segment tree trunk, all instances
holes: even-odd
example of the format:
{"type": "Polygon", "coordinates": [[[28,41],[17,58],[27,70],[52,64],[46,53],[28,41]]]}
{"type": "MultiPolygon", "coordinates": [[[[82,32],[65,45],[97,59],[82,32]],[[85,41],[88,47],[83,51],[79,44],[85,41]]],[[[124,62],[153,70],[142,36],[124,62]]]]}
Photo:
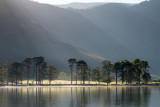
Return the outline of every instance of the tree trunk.
{"type": "Polygon", "coordinates": [[[126,80],[126,84],[127,86],[127,81],[129,80],[126,80]]]}
{"type": "Polygon", "coordinates": [[[110,84],[110,71],[108,71],[108,82],[106,83],[110,84]]]}
{"type": "Polygon", "coordinates": [[[41,85],[42,75],[41,76],[42,73],[39,65],[38,72],[39,73],[37,73],[39,77],[38,80],[40,85],[41,85]]]}
{"type": "MultiPolygon", "coordinates": [[[[100,81],[100,75],[98,71],[98,77],[97,81],[98,79],[98,84],[100,84],[99,79],[100,81]]],[[[108,85],[108,82],[107,83],[108,85]]]]}
{"type": "Polygon", "coordinates": [[[130,72],[130,86],[132,83],[132,72],[130,72]]]}
{"type": "Polygon", "coordinates": [[[122,70],[122,85],[124,82],[124,72],[122,70]]]}
{"type": "Polygon", "coordinates": [[[85,76],[84,73],[85,75],[85,70],[83,70],[83,86],[85,83],[85,76]]]}
{"type": "Polygon", "coordinates": [[[23,80],[22,82],[22,76],[21,79],[21,86],[22,84],[23,80]]]}
{"type": "Polygon", "coordinates": [[[76,71],[76,85],[77,83],[77,78],[78,68],[76,71]]]}
{"type": "Polygon", "coordinates": [[[36,86],[37,84],[37,65],[35,69],[36,71],[35,70],[36,73],[36,86]]]}
{"type": "Polygon", "coordinates": [[[27,78],[27,85],[29,85],[29,69],[28,67],[27,78]]]}
{"type": "Polygon", "coordinates": [[[23,80],[22,82],[23,78],[24,66],[22,66],[22,67],[21,71],[22,69],[21,74],[21,86],[22,84],[23,80]]]}
{"type": "Polygon", "coordinates": [[[16,87],[17,85],[17,76],[16,78],[16,87]]]}
{"type": "Polygon", "coordinates": [[[116,71],[116,86],[117,84],[117,79],[118,71],[116,71]]]}
{"type": "Polygon", "coordinates": [[[140,71],[139,73],[139,86],[140,84],[141,79],[140,76],[140,71]]]}
{"type": "Polygon", "coordinates": [[[51,79],[50,81],[50,86],[51,84],[51,79]]]}
{"type": "Polygon", "coordinates": [[[81,69],[81,85],[82,83],[82,67],[81,69]]]}
{"type": "Polygon", "coordinates": [[[71,68],[71,86],[72,84],[72,74],[73,70],[72,72],[73,68],[72,66],[71,68]]]}
{"type": "Polygon", "coordinates": [[[50,86],[51,84],[51,70],[50,72],[50,86]]]}
{"type": "Polygon", "coordinates": [[[89,86],[90,84],[90,70],[89,72],[89,86]]]}

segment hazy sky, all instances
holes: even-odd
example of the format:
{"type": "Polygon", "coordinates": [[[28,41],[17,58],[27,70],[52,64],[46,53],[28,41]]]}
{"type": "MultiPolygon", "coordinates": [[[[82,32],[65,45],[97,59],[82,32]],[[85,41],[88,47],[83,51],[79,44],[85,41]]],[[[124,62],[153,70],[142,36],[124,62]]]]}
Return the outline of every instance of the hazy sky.
{"type": "Polygon", "coordinates": [[[129,3],[138,3],[143,1],[145,0],[31,0],[33,1],[37,1],[41,3],[45,3],[54,4],[65,4],[73,2],[81,2],[85,3],[92,2],[116,2],[129,3]]]}

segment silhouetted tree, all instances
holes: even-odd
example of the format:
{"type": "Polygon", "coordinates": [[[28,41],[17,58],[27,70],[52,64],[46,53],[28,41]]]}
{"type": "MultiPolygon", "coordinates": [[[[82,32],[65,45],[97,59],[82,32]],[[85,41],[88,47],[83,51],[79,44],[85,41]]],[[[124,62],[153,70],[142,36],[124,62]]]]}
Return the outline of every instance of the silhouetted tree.
{"type": "Polygon", "coordinates": [[[41,85],[41,81],[43,85],[43,80],[46,75],[47,71],[47,66],[48,68],[47,63],[48,62],[43,62],[41,65],[40,72],[39,70],[40,82],[41,85]]]}
{"type": "Polygon", "coordinates": [[[102,63],[102,69],[106,70],[108,78],[107,79],[107,84],[111,82],[111,80],[110,75],[113,70],[113,63],[112,65],[111,61],[104,60],[102,63]]]}
{"type": "Polygon", "coordinates": [[[21,69],[20,68],[22,64],[23,63],[14,62],[12,65],[12,70],[13,71],[9,72],[9,77],[11,78],[12,82],[16,81],[16,86],[17,84],[18,79],[21,75],[20,76],[21,69]]]}
{"type": "Polygon", "coordinates": [[[30,58],[25,58],[23,62],[24,66],[28,67],[27,68],[27,85],[29,85],[29,78],[30,68],[32,63],[32,59],[30,58]]]}
{"type": "Polygon", "coordinates": [[[88,65],[88,73],[89,79],[89,83],[90,85],[91,73],[91,69],[88,65]]]}
{"type": "Polygon", "coordinates": [[[24,66],[25,66],[22,62],[21,65],[19,69],[20,69],[19,72],[19,78],[21,81],[21,86],[23,84],[24,72],[24,66]]]}
{"type": "Polygon", "coordinates": [[[81,81],[82,79],[82,74],[83,76],[83,84],[85,84],[85,74],[86,70],[88,67],[87,63],[85,61],[81,60],[79,61],[77,61],[77,65],[80,69],[81,71],[80,70],[81,74],[81,81]]]}
{"type": "Polygon", "coordinates": [[[40,79],[41,75],[40,70],[41,70],[41,66],[44,62],[44,57],[40,56],[42,57],[35,57],[32,59],[34,63],[35,67],[36,77],[36,85],[38,80],[40,81],[41,77],[40,79]],[[39,77],[38,75],[39,73],[39,77]]]}
{"type": "Polygon", "coordinates": [[[148,69],[149,67],[150,69],[148,62],[146,61],[141,61],[141,66],[142,72],[146,72],[148,69]]]}
{"type": "Polygon", "coordinates": [[[35,76],[36,80],[36,85],[37,83],[37,68],[38,64],[37,64],[39,60],[38,61],[38,57],[34,57],[33,59],[32,57],[33,64],[34,62],[34,73],[36,77],[35,76]]]}
{"type": "Polygon", "coordinates": [[[6,70],[6,74],[7,86],[10,79],[9,76],[9,72],[11,72],[12,64],[12,62],[8,61],[7,60],[4,64],[6,70]]]}
{"type": "Polygon", "coordinates": [[[146,72],[144,72],[142,77],[145,82],[148,83],[149,79],[150,81],[151,79],[150,73],[146,72]]]}
{"type": "Polygon", "coordinates": [[[71,85],[72,83],[72,77],[73,69],[73,65],[78,61],[76,59],[72,58],[68,60],[69,66],[71,70],[71,85]]]}
{"type": "Polygon", "coordinates": [[[77,83],[78,75],[78,71],[80,68],[79,64],[76,64],[76,85],[77,83]]]}
{"type": "Polygon", "coordinates": [[[100,69],[101,68],[97,67],[96,68],[92,70],[92,79],[97,81],[100,82],[100,80],[102,77],[101,72],[100,74],[100,69]]]}
{"type": "Polygon", "coordinates": [[[3,69],[0,65],[0,81],[3,82],[3,69]]]}
{"type": "Polygon", "coordinates": [[[120,62],[116,62],[114,65],[114,69],[116,76],[116,84],[117,86],[118,74],[121,69],[121,63],[120,62]]]}
{"type": "Polygon", "coordinates": [[[132,66],[132,62],[131,64],[128,60],[124,60],[123,62],[125,70],[125,74],[126,84],[130,82],[131,84],[131,73],[132,75],[131,71],[132,72],[131,68],[132,66]]]}
{"type": "Polygon", "coordinates": [[[132,62],[136,72],[139,84],[140,84],[141,78],[142,68],[142,64],[140,59],[134,59],[133,62],[132,62]]]}
{"type": "Polygon", "coordinates": [[[120,68],[120,74],[122,82],[123,85],[125,78],[125,66],[124,61],[120,61],[121,68],[120,66],[121,70],[120,68]]]}

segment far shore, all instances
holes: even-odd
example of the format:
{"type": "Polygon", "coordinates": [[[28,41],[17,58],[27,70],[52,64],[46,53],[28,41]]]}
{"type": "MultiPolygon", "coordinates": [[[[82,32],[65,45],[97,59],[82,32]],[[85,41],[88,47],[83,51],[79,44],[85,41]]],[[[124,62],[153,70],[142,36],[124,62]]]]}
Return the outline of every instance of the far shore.
{"type": "Polygon", "coordinates": [[[0,86],[0,88],[76,88],[87,87],[85,88],[89,87],[93,88],[102,87],[160,87],[160,85],[151,84],[143,85],[107,85],[109,86],[105,85],[86,85],[88,84],[84,85],[70,85],[66,84],[68,85],[27,85],[29,86],[25,85],[21,85],[17,86],[13,85],[0,86]]]}
{"type": "Polygon", "coordinates": [[[27,86],[27,81],[25,80],[22,81],[23,84],[22,85],[20,81],[19,81],[17,85],[14,82],[13,84],[9,83],[7,85],[6,81],[5,83],[1,83],[0,88],[67,88],[74,87],[72,88],[76,87],[74,88],[89,87],[94,88],[101,87],[160,87],[160,83],[156,82],[148,82],[148,84],[146,84],[142,82],[141,83],[140,85],[135,82],[134,81],[131,85],[123,83],[122,85],[121,81],[118,81],[117,85],[116,86],[116,82],[112,82],[107,86],[107,83],[94,81],[85,81],[85,84],[82,83],[82,81],[77,81],[77,84],[76,81],[72,81],[72,83],[71,85],[71,81],[65,80],[55,80],[51,82],[51,84],[48,83],[50,82],[46,80],[45,79],[41,85],[38,81],[36,85],[36,81],[29,81],[29,83],[27,86]]]}

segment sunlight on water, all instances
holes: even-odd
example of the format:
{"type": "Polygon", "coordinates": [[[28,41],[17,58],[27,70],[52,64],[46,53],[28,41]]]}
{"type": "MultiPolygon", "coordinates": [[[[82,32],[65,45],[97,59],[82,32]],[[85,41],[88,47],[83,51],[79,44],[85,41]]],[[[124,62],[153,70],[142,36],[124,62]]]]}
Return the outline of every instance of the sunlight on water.
{"type": "Polygon", "coordinates": [[[117,87],[119,88],[113,87],[105,87],[91,88],[87,87],[83,88],[75,88],[77,87],[71,88],[66,88],[62,87],[64,88],[1,88],[0,91],[0,107],[54,107],[103,107],[107,107],[105,106],[112,107],[149,107],[153,106],[155,107],[159,105],[160,105],[159,97],[160,93],[160,88],[148,88],[140,87],[142,88],[134,87],[117,87]]]}

